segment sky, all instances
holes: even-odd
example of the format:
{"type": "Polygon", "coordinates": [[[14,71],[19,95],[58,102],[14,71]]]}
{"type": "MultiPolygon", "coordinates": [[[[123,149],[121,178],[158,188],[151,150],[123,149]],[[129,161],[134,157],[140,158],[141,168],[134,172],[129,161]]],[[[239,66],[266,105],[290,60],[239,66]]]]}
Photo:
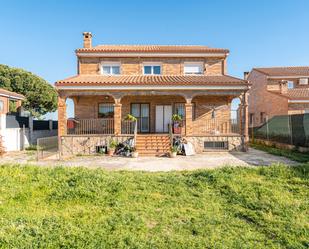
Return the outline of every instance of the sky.
{"type": "MultiPolygon", "coordinates": [[[[76,74],[77,65],[74,49],[82,47],[82,32],[89,31],[93,33],[93,45],[102,44],[167,44],[206,45],[212,47],[227,48],[231,51],[228,60],[228,74],[242,78],[244,71],[249,71],[254,67],[283,66],[309,66],[309,0],[230,0],[215,1],[211,0],[197,1],[171,1],[167,0],[145,1],[133,0],[129,1],[81,0],[46,0],[42,1],[36,0],[1,0],[0,11],[0,63],[30,71],[45,79],[52,85],[56,81],[76,74]]],[[[72,106],[69,102],[68,113],[72,115],[72,106]]],[[[46,118],[56,118],[56,114],[50,114],[46,118]]]]}

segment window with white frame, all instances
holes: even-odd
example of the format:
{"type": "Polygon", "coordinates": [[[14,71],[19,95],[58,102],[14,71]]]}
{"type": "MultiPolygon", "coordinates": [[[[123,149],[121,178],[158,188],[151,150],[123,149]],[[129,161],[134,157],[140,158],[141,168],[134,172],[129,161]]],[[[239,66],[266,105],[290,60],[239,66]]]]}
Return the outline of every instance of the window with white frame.
{"type": "Polygon", "coordinates": [[[105,62],[107,63],[102,63],[102,74],[105,75],[119,75],[120,73],[120,63],[111,63],[105,62]]]}
{"type": "Polygon", "coordinates": [[[294,87],[294,82],[292,81],[287,81],[287,88],[289,89],[293,89],[294,87]]]}
{"type": "Polygon", "coordinates": [[[143,69],[143,74],[146,75],[160,75],[161,73],[161,65],[159,64],[150,64],[146,63],[148,64],[144,64],[143,69]]]}
{"type": "Polygon", "coordinates": [[[299,84],[302,85],[308,85],[308,78],[300,78],[299,80],[299,84]]]}
{"type": "Polygon", "coordinates": [[[204,64],[203,62],[185,62],[184,65],[184,74],[196,75],[200,75],[203,74],[203,70],[204,64]]]}

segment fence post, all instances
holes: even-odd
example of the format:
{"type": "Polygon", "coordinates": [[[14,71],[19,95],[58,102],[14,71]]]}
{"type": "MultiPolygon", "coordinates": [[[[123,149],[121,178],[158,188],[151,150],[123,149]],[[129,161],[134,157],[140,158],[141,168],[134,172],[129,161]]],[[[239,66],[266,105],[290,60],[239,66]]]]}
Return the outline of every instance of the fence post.
{"type": "Polygon", "coordinates": [[[33,144],[33,140],[32,142],[33,138],[33,117],[31,116],[30,115],[28,119],[29,133],[29,143],[32,144],[33,144]]]}
{"type": "Polygon", "coordinates": [[[49,130],[52,131],[53,129],[53,120],[49,120],[49,130]]]}
{"type": "Polygon", "coordinates": [[[269,139],[269,130],[268,119],[268,115],[266,115],[266,135],[268,141],[269,139]]]}
{"type": "Polygon", "coordinates": [[[288,115],[288,123],[290,138],[290,144],[293,145],[293,135],[292,132],[293,134],[292,130],[291,119],[291,115],[288,115]]]}

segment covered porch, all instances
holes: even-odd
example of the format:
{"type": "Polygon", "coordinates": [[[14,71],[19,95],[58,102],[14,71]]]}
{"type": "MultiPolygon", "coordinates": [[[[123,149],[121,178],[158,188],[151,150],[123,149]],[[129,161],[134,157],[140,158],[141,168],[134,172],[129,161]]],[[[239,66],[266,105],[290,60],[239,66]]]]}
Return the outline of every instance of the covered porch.
{"type": "Polygon", "coordinates": [[[184,136],[205,136],[211,135],[216,136],[225,135],[245,135],[246,115],[246,99],[244,93],[237,91],[233,92],[213,91],[192,91],[188,92],[166,91],[136,91],[132,92],[126,91],[120,92],[94,91],[62,91],[59,97],[59,136],[70,135],[119,135],[134,134],[134,130],[137,134],[174,133],[184,136]],[[74,101],[74,118],[67,119],[66,114],[66,106],[65,102],[68,97],[74,101]],[[173,114],[179,115],[182,119],[178,124],[179,129],[173,129],[174,125],[172,118],[173,114]],[[240,98],[240,104],[237,109],[232,110],[231,103],[234,98],[240,98]],[[136,122],[127,120],[128,113],[133,116],[138,120],[136,122]]]}

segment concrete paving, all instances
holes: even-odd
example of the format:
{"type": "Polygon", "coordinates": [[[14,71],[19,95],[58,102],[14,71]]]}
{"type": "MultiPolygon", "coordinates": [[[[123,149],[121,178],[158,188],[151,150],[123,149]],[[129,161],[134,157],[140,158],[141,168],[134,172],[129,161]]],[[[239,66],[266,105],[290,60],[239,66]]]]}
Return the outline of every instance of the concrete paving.
{"type": "Polygon", "coordinates": [[[248,153],[240,152],[209,152],[202,154],[191,156],[177,156],[176,158],[158,157],[145,157],[133,158],[101,156],[80,156],[61,161],[57,160],[46,160],[37,162],[33,153],[26,152],[10,153],[7,154],[1,158],[0,163],[10,163],[31,164],[45,166],[62,166],[77,167],[100,168],[108,170],[137,170],[154,172],[159,171],[185,170],[206,169],[210,169],[227,166],[259,166],[263,165],[266,166],[273,164],[280,163],[291,165],[297,165],[297,163],[286,158],[268,154],[268,153],[250,148],[248,153]]]}

